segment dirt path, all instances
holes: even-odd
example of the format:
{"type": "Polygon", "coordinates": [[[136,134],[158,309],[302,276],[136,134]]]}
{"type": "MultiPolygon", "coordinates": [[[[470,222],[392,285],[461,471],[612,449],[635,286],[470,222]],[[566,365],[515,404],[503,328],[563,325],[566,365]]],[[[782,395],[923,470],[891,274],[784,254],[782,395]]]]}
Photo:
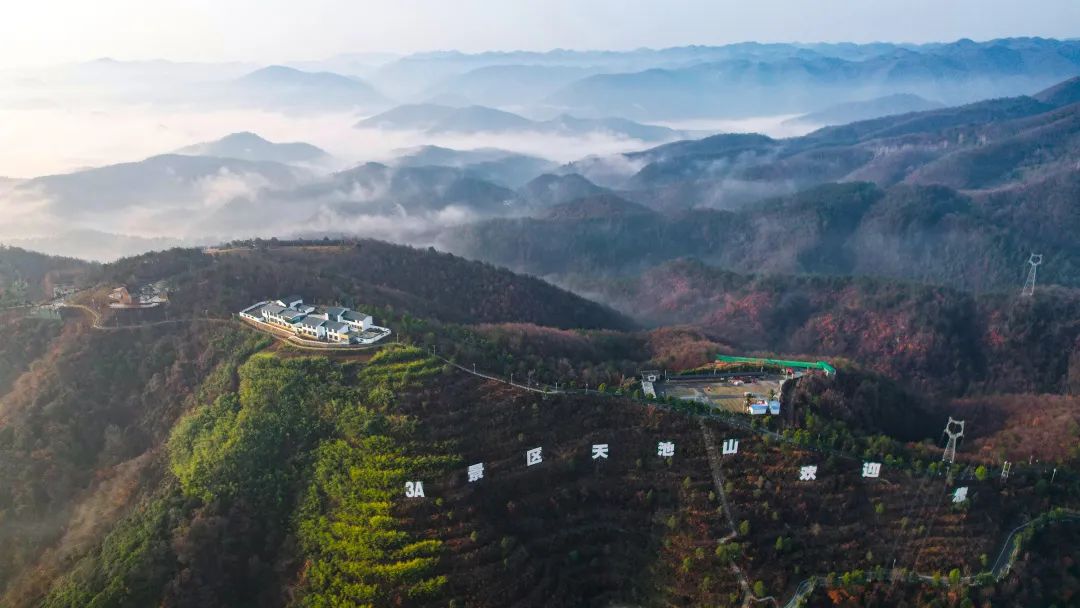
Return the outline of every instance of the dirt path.
{"type": "MultiPolygon", "coordinates": [[[[703,417],[698,420],[706,450],[713,482],[721,502],[722,508],[729,525],[730,533],[718,541],[723,544],[737,537],[738,533],[734,519],[730,509],[724,488],[725,482],[720,464],[721,457],[717,450],[714,435],[703,417]]],[[[744,595],[744,599],[742,604],[744,608],[752,603],[772,600],[772,598],[756,598],[753,594],[747,577],[733,560],[730,567],[738,580],[744,595]]],[[[776,604],[775,599],[772,604],[776,604]]]]}
{"type": "Polygon", "coordinates": [[[82,304],[63,304],[62,307],[67,308],[74,308],[82,310],[90,314],[92,319],[91,327],[94,329],[104,331],[127,330],[181,323],[231,323],[234,319],[228,318],[202,317],[196,317],[166,320],[138,324],[109,326],[101,324],[102,318],[100,314],[95,310],[82,304]]]}

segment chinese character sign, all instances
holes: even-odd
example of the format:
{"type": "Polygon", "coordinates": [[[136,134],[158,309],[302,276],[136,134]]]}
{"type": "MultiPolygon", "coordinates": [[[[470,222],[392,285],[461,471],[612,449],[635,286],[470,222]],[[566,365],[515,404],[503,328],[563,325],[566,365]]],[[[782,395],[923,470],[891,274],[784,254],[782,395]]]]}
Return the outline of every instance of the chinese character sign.
{"type": "Polygon", "coordinates": [[[866,478],[879,478],[881,467],[881,463],[873,462],[863,462],[862,476],[866,478]]]}
{"type": "Polygon", "coordinates": [[[735,454],[738,452],[739,441],[735,439],[728,439],[723,442],[722,447],[722,452],[724,455],[735,454]]]}
{"type": "Polygon", "coordinates": [[[609,444],[592,444],[592,459],[607,459],[609,454],[609,444]]]}
{"type": "Polygon", "coordinates": [[[967,500],[968,487],[960,487],[955,490],[952,499],[952,503],[961,503],[967,500]]]}
{"type": "Polygon", "coordinates": [[[803,481],[816,480],[817,469],[817,465],[811,465],[809,466],[802,466],[800,470],[800,475],[799,479],[803,481]]]}
{"type": "Polygon", "coordinates": [[[479,463],[468,466],[468,481],[471,483],[479,480],[483,478],[484,474],[484,467],[483,463],[479,463]]]}
{"type": "Polygon", "coordinates": [[[662,441],[658,443],[658,456],[663,457],[673,457],[675,452],[675,446],[674,442],[666,441],[662,441]]]}
{"type": "Polygon", "coordinates": [[[405,494],[407,498],[421,498],[425,497],[422,481],[407,481],[405,484],[405,494]]]}
{"type": "Polygon", "coordinates": [[[526,456],[526,462],[527,466],[531,466],[542,463],[542,447],[538,447],[527,451],[526,456]]]}

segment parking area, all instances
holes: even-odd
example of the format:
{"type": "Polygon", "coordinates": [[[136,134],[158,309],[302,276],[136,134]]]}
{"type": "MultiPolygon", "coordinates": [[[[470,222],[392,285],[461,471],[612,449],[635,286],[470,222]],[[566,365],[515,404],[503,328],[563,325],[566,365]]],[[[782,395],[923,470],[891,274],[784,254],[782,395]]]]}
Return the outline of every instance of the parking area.
{"type": "Polygon", "coordinates": [[[696,401],[708,404],[716,408],[736,413],[746,413],[747,392],[754,400],[774,398],[779,396],[785,376],[781,374],[766,374],[759,377],[745,376],[724,379],[692,378],[683,379],[673,376],[658,386],[661,395],[696,401]]]}

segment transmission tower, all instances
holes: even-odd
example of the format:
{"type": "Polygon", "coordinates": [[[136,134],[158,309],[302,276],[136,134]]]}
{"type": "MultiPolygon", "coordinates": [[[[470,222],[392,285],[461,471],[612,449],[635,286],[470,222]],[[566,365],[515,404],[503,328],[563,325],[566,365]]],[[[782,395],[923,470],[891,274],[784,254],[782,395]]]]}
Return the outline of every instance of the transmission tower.
{"type": "Polygon", "coordinates": [[[1001,481],[1004,482],[1007,480],[1009,475],[1011,471],[1011,461],[1005,461],[1002,470],[1001,477],[1001,481]]]}
{"type": "Polygon", "coordinates": [[[1029,258],[1028,262],[1030,267],[1022,292],[1022,296],[1033,296],[1035,287],[1037,268],[1042,262],[1043,258],[1041,254],[1032,253],[1029,258]]]}
{"type": "Polygon", "coordinates": [[[963,436],[964,432],[964,421],[960,420],[955,420],[950,416],[944,431],[944,434],[948,436],[948,442],[944,452],[942,461],[953,465],[955,458],[957,440],[963,436]]]}

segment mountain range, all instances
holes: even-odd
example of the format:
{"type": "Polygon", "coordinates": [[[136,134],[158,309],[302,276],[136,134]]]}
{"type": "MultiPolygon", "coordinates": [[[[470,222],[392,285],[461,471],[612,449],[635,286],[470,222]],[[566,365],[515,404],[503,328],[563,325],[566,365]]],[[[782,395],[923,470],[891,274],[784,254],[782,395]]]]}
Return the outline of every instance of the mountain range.
{"type": "Polygon", "coordinates": [[[1036,39],[1007,39],[978,43],[966,39],[947,44],[906,47],[887,46],[852,59],[812,52],[787,54],[776,57],[746,56],[679,67],[658,67],[636,72],[592,75],[568,85],[546,99],[547,104],[590,117],[600,112],[636,119],[651,120],[716,116],[757,116],[818,110],[837,102],[902,93],[913,94],[954,104],[1034,90],[1075,75],[1080,68],[1079,42],[1036,39]]]}
{"type": "Polygon", "coordinates": [[[433,52],[408,55],[366,54],[259,67],[244,63],[206,64],[159,61],[129,62],[105,59],[19,75],[11,92],[29,105],[47,98],[68,105],[64,91],[96,86],[108,89],[107,99],[188,108],[256,108],[293,114],[357,111],[368,116],[401,103],[493,107],[544,119],[565,114],[588,119],[617,117],[650,123],[693,119],[728,119],[819,112],[836,105],[896,95],[913,95],[951,105],[1036,90],[1076,75],[1080,69],[1078,41],[1035,38],[1007,38],[977,42],[965,39],[947,43],[913,44],[876,43],[862,44],[743,43],[720,46],[696,46],[618,51],[491,52],[487,53],[433,52]]]}
{"type": "MultiPolygon", "coordinates": [[[[204,156],[165,155],[133,163],[15,182],[7,196],[67,231],[77,229],[130,234],[123,222],[149,217],[164,223],[173,239],[277,235],[368,234],[428,244],[569,284],[598,273],[627,274],[675,258],[694,256],[735,272],[867,274],[951,285],[981,291],[1016,286],[1031,251],[1048,256],[1040,277],[1065,285],[1080,285],[1075,235],[1080,226],[1073,198],[1078,190],[1076,164],[1079,80],[1073,79],[1035,94],[890,116],[820,129],[802,137],[776,139],[754,134],[728,134],[674,142],[615,156],[591,157],[563,166],[532,156],[491,149],[463,150],[429,147],[400,151],[394,161],[362,164],[335,174],[314,174],[283,163],[204,156]]],[[[317,151],[304,145],[283,148],[245,133],[187,151],[252,157],[305,158],[317,151]]],[[[510,114],[512,125],[527,120],[510,114]]]]}
{"type": "Polygon", "coordinates": [[[885,185],[901,183],[948,186],[971,191],[999,188],[1071,169],[1067,159],[1072,147],[1078,109],[1070,103],[1069,86],[1061,85],[1063,91],[1053,104],[1037,99],[1048,94],[995,99],[956,107],[901,114],[822,129],[805,136],[779,140],[753,134],[722,134],[698,140],[677,142],[609,159],[587,159],[570,165],[564,170],[578,172],[606,186],[641,192],[655,208],[702,206],[734,207],[769,193],[786,193],[826,182],[863,180],[885,185]],[[621,175],[608,170],[613,166],[622,168],[621,175]]]}
{"type": "Polygon", "coordinates": [[[456,107],[434,104],[415,104],[400,106],[358,122],[356,128],[421,131],[431,134],[454,133],[459,134],[506,133],[581,136],[593,134],[603,134],[648,142],[668,141],[685,137],[685,133],[666,127],[642,124],[620,118],[582,119],[564,114],[549,120],[535,121],[513,113],[488,107],[478,106],[456,107]]]}
{"type": "MultiPolygon", "coordinates": [[[[592,196],[588,175],[598,175],[607,191],[651,208],[654,213],[566,219],[551,217],[499,219],[454,228],[442,234],[440,245],[456,252],[569,284],[577,277],[635,273],[663,261],[691,255],[736,272],[855,274],[884,276],[983,290],[1014,288],[1020,283],[1029,253],[1040,251],[1055,262],[1040,269],[1045,280],[1080,287],[1080,255],[1074,235],[1080,228],[1080,211],[1075,202],[1080,179],[1075,162],[1080,104],[1054,105],[1038,100],[1049,92],[1033,97],[999,99],[965,106],[905,114],[823,129],[803,137],[778,141],[761,135],[720,135],[698,140],[673,143],[611,159],[588,159],[562,168],[580,196],[592,196]],[[605,169],[612,166],[631,169],[618,176],[605,169]]],[[[1058,103],[1068,103],[1071,84],[1050,89],[1058,103]]],[[[544,178],[556,191],[560,182],[544,178]]]]}

